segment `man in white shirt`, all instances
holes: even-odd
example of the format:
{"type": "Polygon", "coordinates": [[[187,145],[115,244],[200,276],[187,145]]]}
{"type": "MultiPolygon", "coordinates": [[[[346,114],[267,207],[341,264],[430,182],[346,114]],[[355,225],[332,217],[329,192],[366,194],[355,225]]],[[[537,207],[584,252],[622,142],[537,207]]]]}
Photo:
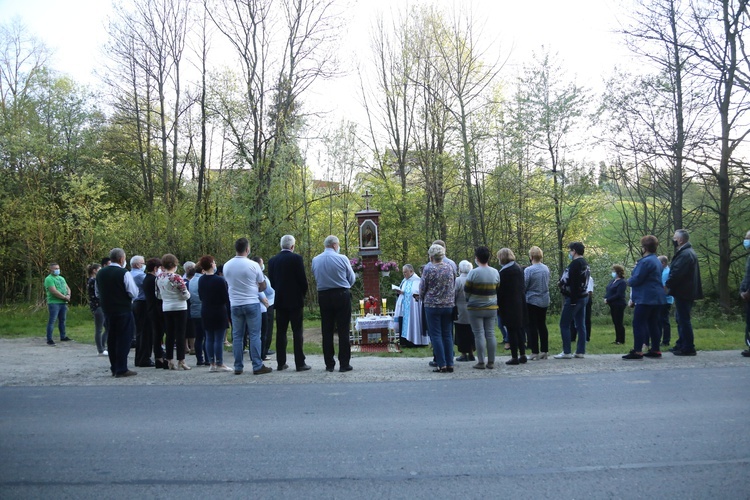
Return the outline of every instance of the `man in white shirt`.
{"type": "Polygon", "coordinates": [[[228,290],[231,307],[234,365],[235,375],[243,374],[243,340],[245,329],[249,334],[249,350],[254,374],[258,375],[272,372],[272,368],[264,366],[262,361],[261,340],[261,317],[259,293],[266,289],[265,278],[259,265],[248,258],[249,250],[249,241],[245,238],[240,238],[235,243],[236,256],[224,264],[223,273],[228,285],[228,290]]]}

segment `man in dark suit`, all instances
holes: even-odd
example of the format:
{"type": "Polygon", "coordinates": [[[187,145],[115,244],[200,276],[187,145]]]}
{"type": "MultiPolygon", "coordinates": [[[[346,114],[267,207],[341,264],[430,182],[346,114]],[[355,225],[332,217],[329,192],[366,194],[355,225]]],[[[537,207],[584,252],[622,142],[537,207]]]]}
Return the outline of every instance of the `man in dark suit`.
{"type": "Polygon", "coordinates": [[[291,322],[296,371],[305,371],[311,369],[305,362],[305,356],[303,350],[303,311],[304,301],[308,288],[308,283],[302,257],[294,253],[295,239],[292,235],[284,235],[280,240],[281,251],[268,261],[268,276],[276,292],[275,307],[277,334],[276,341],[276,354],[279,371],[289,367],[286,363],[287,335],[287,328],[291,322]]]}

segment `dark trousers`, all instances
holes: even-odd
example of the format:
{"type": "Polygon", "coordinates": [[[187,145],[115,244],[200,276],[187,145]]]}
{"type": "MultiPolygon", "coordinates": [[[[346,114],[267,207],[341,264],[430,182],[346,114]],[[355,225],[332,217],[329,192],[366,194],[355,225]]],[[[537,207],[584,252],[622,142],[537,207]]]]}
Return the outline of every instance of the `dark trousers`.
{"type": "Polygon", "coordinates": [[[275,307],[276,306],[272,305],[267,308],[267,328],[268,328],[266,340],[266,344],[264,345],[263,354],[267,355],[272,343],[273,335],[275,320],[275,307]]]}
{"type": "Polygon", "coordinates": [[[130,351],[135,329],[135,322],[132,310],[124,313],[108,314],[105,313],[106,320],[108,325],[107,349],[111,367],[110,368],[113,375],[128,372],[127,361],[128,355],[130,351]]]}
{"type": "Polygon", "coordinates": [[[671,304],[665,304],[661,306],[659,322],[661,337],[661,345],[669,345],[671,341],[671,329],[670,318],[671,304]]]}
{"type": "Polygon", "coordinates": [[[525,357],[524,333],[524,329],[521,327],[507,327],[509,343],[510,343],[511,353],[512,358],[518,358],[519,354],[525,357]]]}
{"type": "Polygon", "coordinates": [[[201,317],[190,318],[195,336],[194,347],[196,359],[196,363],[200,365],[208,361],[208,357],[206,349],[206,336],[201,317]]]}
{"type": "MultiPolygon", "coordinates": [[[[338,356],[340,367],[349,367],[351,355],[349,334],[351,317],[351,297],[349,289],[334,289],[318,291],[318,297],[321,316],[322,345],[326,369],[335,367],[333,333],[336,328],[339,339],[339,352],[338,356]]],[[[276,334],[280,336],[280,331],[276,334]]]]}
{"type": "Polygon", "coordinates": [[[644,344],[650,345],[650,351],[659,351],[660,332],[659,323],[659,316],[661,312],[661,305],[648,305],[636,304],[633,315],[633,327],[634,351],[641,352],[644,344]]]}
{"type": "Polygon", "coordinates": [[[746,319],[745,336],[745,343],[749,350],[750,348],[750,302],[749,302],[745,304],[746,319]]]}
{"type": "Polygon", "coordinates": [[[614,325],[615,333],[615,342],[622,344],[626,343],[625,342],[624,314],[626,307],[625,302],[611,302],[613,303],[608,303],[612,320],[614,325]]]}
{"type": "Polygon", "coordinates": [[[187,323],[188,310],[182,310],[178,311],[166,311],[163,313],[166,332],[166,358],[170,360],[174,360],[174,347],[176,343],[177,355],[177,360],[182,362],[185,358],[185,338],[187,323]]]}
{"type": "MultiPolygon", "coordinates": [[[[591,296],[587,302],[585,310],[585,317],[586,337],[587,343],[591,338],[591,323],[593,299],[591,296]]],[[[570,327],[571,335],[571,341],[575,342],[577,338],[577,330],[575,326],[575,322],[571,321],[570,327]]]]}
{"type": "Polygon", "coordinates": [[[135,363],[136,366],[151,366],[151,356],[153,347],[152,330],[151,322],[148,316],[147,309],[147,304],[145,300],[133,301],[133,312],[135,324],[135,338],[136,342],[135,363]]]}
{"type": "Polygon", "coordinates": [[[153,344],[153,351],[155,359],[165,359],[165,354],[162,345],[164,337],[164,316],[160,309],[159,311],[152,312],[150,316],[151,324],[151,332],[153,344]]]}
{"type": "Polygon", "coordinates": [[[678,332],[678,339],[675,344],[675,348],[683,351],[690,352],[695,351],[693,327],[691,321],[691,312],[694,302],[691,300],[680,300],[675,297],[675,316],[678,332]]]}
{"type": "Polygon", "coordinates": [[[261,315],[261,346],[260,344],[261,350],[261,359],[265,359],[267,352],[266,345],[267,341],[268,329],[268,312],[262,312],[261,315]]]}
{"type": "Polygon", "coordinates": [[[529,322],[528,327],[528,346],[533,354],[537,354],[540,352],[548,352],[548,339],[549,335],[546,323],[546,317],[547,307],[540,307],[527,303],[527,309],[529,322]]]}
{"type": "Polygon", "coordinates": [[[282,366],[286,364],[287,356],[287,345],[288,341],[287,334],[288,327],[291,325],[293,336],[293,345],[295,361],[295,366],[300,367],[305,365],[305,356],[303,350],[303,308],[293,309],[280,308],[275,311],[276,325],[276,356],[278,365],[282,366]]]}

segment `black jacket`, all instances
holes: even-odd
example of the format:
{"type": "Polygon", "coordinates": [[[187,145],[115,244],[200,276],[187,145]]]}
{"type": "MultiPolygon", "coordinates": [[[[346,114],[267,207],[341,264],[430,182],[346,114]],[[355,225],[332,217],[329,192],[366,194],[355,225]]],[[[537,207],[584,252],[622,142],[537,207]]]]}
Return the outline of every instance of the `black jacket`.
{"type": "Polygon", "coordinates": [[[306,275],[302,256],[290,251],[283,251],[282,251],[270,259],[268,263],[268,276],[275,293],[275,298],[274,305],[275,309],[300,309],[304,306],[304,302],[308,287],[308,283],[306,275]]]}
{"type": "Polygon", "coordinates": [[[513,265],[500,271],[500,282],[497,288],[498,312],[505,327],[511,329],[519,329],[524,327],[526,322],[526,316],[527,311],[525,297],[525,281],[523,272],[518,264],[513,265]]]}
{"type": "Polygon", "coordinates": [[[698,300],[703,298],[703,293],[699,267],[697,256],[689,242],[677,250],[670,266],[670,272],[665,286],[668,290],[668,295],[672,295],[676,299],[686,301],[698,300]]]}

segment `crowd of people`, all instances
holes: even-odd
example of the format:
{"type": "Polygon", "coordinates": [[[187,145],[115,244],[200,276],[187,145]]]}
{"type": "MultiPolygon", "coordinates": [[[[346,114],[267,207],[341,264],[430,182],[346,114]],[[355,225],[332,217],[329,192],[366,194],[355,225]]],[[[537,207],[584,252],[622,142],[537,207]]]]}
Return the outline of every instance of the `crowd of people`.
{"type": "MultiPolygon", "coordinates": [[[[274,371],[263,363],[276,353],[277,370],[287,370],[287,329],[292,328],[295,371],[309,371],[303,348],[303,306],[309,288],[303,258],[295,252],[295,237],[287,234],[280,239],[280,252],[269,260],[267,275],[262,257],[250,257],[249,241],[242,237],[235,242],[236,255],[220,268],[211,254],[183,265],[184,275],[178,274],[179,260],[169,253],[157,258],[132,257],[127,271],[125,250],[113,248],[107,258],[88,267],[87,295],[94,320],[96,349],[101,356],[108,356],[113,377],[129,377],[137,374],[126,365],[129,352],[135,344],[135,366],[171,370],[191,370],[185,355],[194,354],[197,366],[209,366],[209,372],[244,372],[244,352],[248,353],[255,376],[274,371]],[[232,346],[233,366],[224,365],[224,345],[232,346]],[[271,350],[274,324],[276,328],[276,351],[271,350]],[[231,333],[231,344],[225,339],[228,329],[231,333]]],[[[490,249],[481,245],[474,250],[474,266],[464,259],[458,265],[447,256],[445,242],[436,239],[428,250],[429,262],[423,266],[421,278],[410,263],[405,265],[394,312],[403,346],[432,345],[434,359],[430,363],[436,373],[453,373],[455,361],[474,361],[474,369],[494,369],[497,355],[496,325],[502,330],[504,343],[511,356],[506,365],[516,365],[548,358],[549,338],[546,317],[550,301],[550,270],[543,262],[543,251],[535,245],[529,251],[529,265],[520,266],[512,249],[502,248],[496,254],[499,270],[490,264],[490,249]],[[454,356],[454,344],[461,355],[454,356]]],[[[650,234],[640,239],[641,255],[627,280],[624,267],[615,264],[603,299],[609,307],[615,331],[614,345],[625,344],[624,311],[628,305],[633,308],[633,347],[622,359],[661,358],[661,348],[671,344],[670,314],[674,303],[678,337],[670,351],[676,356],[696,356],[691,314],[693,303],[703,297],[698,260],[686,230],[679,229],[672,238],[675,250],[671,266],[666,255],[657,256],[658,239],[650,234]]],[[[341,254],[337,236],[326,237],[323,252],[312,259],[312,272],[317,286],[325,370],[333,372],[338,362],[340,372],[352,371],[350,342],[351,290],[356,278],[348,258],[341,254]],[[338,331],[338,358],[333,343],[338,331]]],[[[568,244],[570,262],[556,285],[564,298],[559,326],[563,349],[554,359],[584,358],[589,337],[593,281],[582,242],[568,244]]],[[[51,263],[44,282],[48,305],[47,343],[54,346],[53,327],[57,321],[61,341],[69,341],[64,325],[71,293],[57,263],[51,263]]],[[[745,357],[750,357],[750,256],[739,292],[746,305],[745,357]]],[[[742,243],[750,251],[750,230],[742,243]]]]}

